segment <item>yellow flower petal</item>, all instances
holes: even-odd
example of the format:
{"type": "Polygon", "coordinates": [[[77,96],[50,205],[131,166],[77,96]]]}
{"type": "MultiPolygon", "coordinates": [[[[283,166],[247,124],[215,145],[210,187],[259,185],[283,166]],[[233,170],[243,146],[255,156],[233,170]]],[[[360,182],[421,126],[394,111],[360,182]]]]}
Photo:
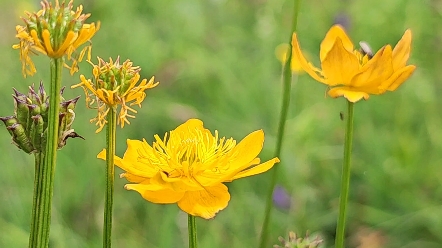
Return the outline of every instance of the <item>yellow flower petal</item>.
{"type": "Polygon", "coordinates": [[[340,25],[333,25],[327,33],[324,39],[321,43],[320,48],[320,59],[322,63],[327,56],[327,55],[332,49],[335,44],[336,40],[339,38],[341,41],[344,49],[349,52],[352,53],[354,49],[354,46],[351,40],[340,25]]]}
{"type": "Polygon", "coordinates": [[[208,187],[204,190],[198,191],[187,191],[182,199],[178,202],[178,206],[185,212],[194,216],[198,216],[207,219],[213,218],[219,211],[227,207],[228,203],[230,200],[230,195],[226,186],[222,184],[215,185],[217,186],[208,187]]]}
{"type": "Polygon", "coordinates": [[[183,197],[185,193],[183,192],[179,192],[168,189],[159,190],[155,191],[150,190],[150,186],[149,185],[141,184],[128,184],[124,187],[128,190],[133,190],[138,192],[145,199],[153,203],[166,204],[175,203],[181,200],[183,197]]]}
{"type": "Polygon", "coordinates": [[[395,73],[389,80],[391,80],[392,81],[388,87],[387,90],[392,91],[396,90],[403,82],[409,78],[416,68],[417,67],[413,65],[409,65],[405,67],[404,67],[400,70],[396,72],[395,73]]]}
{"type": "Polygon", "coordinates": [[[122,160],[115,160],[115,164],[123,170],[136,175],[148,178],[151,178],[155,176],[159,170],[159,168],[151,164],[149,160],[145,158],[150,155],[153,151],[152,147],[144,141],[134,140],[127,139],[127,145],[128,147],[124,155],[122,160]]]}
{"type": "Polygon", "coordinates": [[[343,96],[349,101],[354,103],[362,99],[366,100],[369,98],[369,94],[365,92],[357,91],[353,91],[351,88],[347,87],[337,87],[330,89],[328,92],[329,96],[336,98],[342,96],[343,96]]]}
{"type": "Polygon", "coordinates": [[[149,181],[150,179],[143,177],[128,173],[122,173],[121,175],[120,173],[120,178],[124,178],[130,182],[133,183],[140,183],[144,181],[145,183],[149,183],[151,181],[149,181]]]}
{"type": "MultiPolygon", "coordinates": [[[[351,79],[349,86],[354,87],[364,87],[373,88],[373,86],[382,88],[382,84],[393,74],[392,58],[391,54],[392,54],[391,46],[387,45],[377,52],[371,60],[370,60],[362,67],[360,72],[351,79]]],[[[371,93],[370,91],[366,93],[371,93]]],[[[383,93],[382,91],[378,93],[383,93]]]]}
{"type": "Polygon", "coordinates": [[[405,66],[410,54],[411,48],[412,35],[410,30],[408,29],[407,29],[401,39],[394,48],[392,56],[393,56],[393,68],[396,70],[400,69],[400,68],[405,66]]]}
{"type": "Polygon", "coordinates": [[[302,53],[301,51],[296,33],[293,33],[292,42],[292,59],[295,60],[299,61],[299,62],[301,66],[311,77],[320,82],[325,83],[326,83],[324,78],[323,77],[320,73],[320,69],[317,68],[307,61],[305,57],[302,53]]]}
{"type": "Polygon", "coordinates": [[[277,158],[274,158],[261,164],[253,167],[249,169],[242,171],[234,176],[232,179],[233,180],[239,179],[240,178],[247,177],[263,173],[272,168],[275,163],[279,163],[281,161],[277,158]]]}
{"type": "Polygon", "coordinates": [[[187,182],[191,180],[186,180],[186,178],[178,177],[173,177],[169,175],[168,175],[164,172],[159,172],[151,179],[150,183],[155,185],[155,184],[161,187],[166,189],[170,189],[176,191],[200,190],[204,188],[203,187],[195,183],[193,183],[187,182]]]}
{"type": "Polygon", "coordinates": [[[350,83],[351,79],[359,70],[359,61],[355,54],[346,50],[341,39],[338,37],[332,47],[323,60],[322,65],[323,73],[326,78],[326,84],[330,86],[343,85],[347,85],[350,83]]]}
{"type": "Polygon", "coordinates": [[[244,167],[248,165],[260,152],[262,148],[264,140],[264,132],[261,130],[257,130],[248,135],[242,140],[237,145],[232,151],[233,154],[238,154],[234,160],[229,163],[229,168],[225,172],[225,176],[230,177],[233,173],[233,175],[244,169],[244,167]]]}
{"type": "Polygon", "coordinates": [[[46,47],[47,54],[49,57],[53,57],[54,55],[54,53],[50,39],[50,35],[51,37],[49,30],[45,29],[42,33],[42,37],[44,45],[45,49],[46,47]]]}

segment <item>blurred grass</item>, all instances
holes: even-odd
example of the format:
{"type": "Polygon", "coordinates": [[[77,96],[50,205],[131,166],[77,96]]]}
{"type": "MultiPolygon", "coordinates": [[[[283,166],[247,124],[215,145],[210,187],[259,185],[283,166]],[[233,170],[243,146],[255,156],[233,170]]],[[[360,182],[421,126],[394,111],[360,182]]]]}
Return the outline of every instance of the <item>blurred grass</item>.
{"type": "MultiPolygon", "coordinates": [[[[266,142],[261,158],[269,159],[273,152],[281,96],[280,64],[274,56],[274,48],[289,39],[291,1],[267,1],[257,0],[235,1],[217,0],[117,1],[92,0],[76,1],[75,5],[82,3],[86,13],[92,13],[91,21],[101,20],[101,29],[93,40],[93,56],[129,58],[142,68],[142,77],[149,78],[154,74],[161,85],[150,91],[137,116],[126,129],[118,130],[117,154],[122,155],[126,149],[125,139],[146,139],[151,142],[154,133],[162,134],[191,117],[201,118],[210,130],[218,129],[221,135],[232,136],[239,140],[252,131],[261,128],[266,132],[266,142]]],[[[413,31],[413,48],[411,62],[419,67],[412,78],[397,91],[356,104],[355,112],[355,137],[350,201],[349,232],[350,247],[357,247],[365,227],[380,235],[363,240],[372,246],[381,239],[385,247],[440,247],[442,243],[442,124],[441,113],[442,101],[438,97],[442,90],[441,80],[442,0],[302,1],[299,25],[299,36],[302,47],[316,59],[319,45],[329,27],[337,20],[346,22],[353,41],[365,40],[376,50],[386,43],[396,44],[407,27],[413,31]]],[[[281,160],[280,183],[291,193],[293,204],[289,211],[274,210],[271,232],[272,244],[291,230],[303,233],[308,230],[323,235],[327,247],[331,246],[336,222],[344,124],[339,117],[339,112],[345,109],[345,102],[324,97],[325,87],[302,74],[293,85],[292,101],[281,160]]],[[[88,140],[72,139],[58,154],[51,234],[51,247],[100,247],[104,188],[104,163],[94,157],[104,146],[105,133],[94,134],[95,126],[87,121],[97,113],[85,108],[83,97],[77,107],[76,131],[88,140]]],[[[187,243],[186,216],[174,205],[154,205],[143,200],[137,193],[123,190],[124,181],[117,178],[114,214],[114,247],[185,247],[187,243]]],[[[253,247],[257,245],[269,178],[265,174],[228,184],[232,197],[228,208],[221,212],[211,221],[198,220],[199,247],[253,247]]],[[[2,172],[0,176],[0,247],[25,247],[27,243],[32,199],[33,159],[10,144],[9,134],[4,129],[0,134],[2,172]]],[[[14,26],[23,22],[18,18],[24,11],[38,8],[38,1],[22,1],[0,0],[0,76],[0,116],[12,115],[11,86],[25,92],[28,85],[48,79],[48,60],[42,56],[34,57],[39,74],[23,79],[17,52],[10,48],[16,42],[14,26]]],[[[69,86],[79,81],[78,74],[71,78],[66,70],[63,84],[69,86]]],[[[67,98],[83,94],[81,90],[66,89],[65,94],[67,98]]],[[[81,72],[90,76],[90,65],[82,63],[81,72]]]]}

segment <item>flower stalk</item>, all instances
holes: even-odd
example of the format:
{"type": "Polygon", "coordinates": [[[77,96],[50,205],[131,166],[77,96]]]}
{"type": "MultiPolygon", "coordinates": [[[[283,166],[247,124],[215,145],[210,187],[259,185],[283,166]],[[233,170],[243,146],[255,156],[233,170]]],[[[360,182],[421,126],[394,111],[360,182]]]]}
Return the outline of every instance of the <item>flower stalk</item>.
{"type": "Polygon", "coordinates": [[[36,209],[40,206],[37,204],[41,201],[39,200],[40,196],[42,196],[41,186],[42,184],[41,180],[43,171],[43,161],[44,155],[42,152],[38,152],[34,154],[35,165],[34,180],[33,206],[32,209],[31,224],[29,240],[29,247],[33,247],[34,246],[32,245],[37,243],[38,234],[38,230],[39,214],[36,213],[41,213],[36,209]]]}
{"type": "Polygon", "coordinates": [[[189,248],[197,248],[197,236],[196,219],[194,215],[188,214],[188,226],[189,244],[189,248]]]}
{"type": "Polygon", "coordinates": [[[30,247],[48,247],[49,243],[50,222],[51,218],[51,211],[56,161],[56,154],[58,146],[59,120],[59,112],[60,98],[58,95],[61,89],[61,72],[63,65],[63,61],[62,57],[57,59],[51,59],[50,64],[50,75],[51,79],[49,96],[54,96],[49,98],[49,104],[47,138],[46,146],[44,151],[43,166],[42,170],[37,170],[42,173],[39,175],[42,185],[37,197],[41,198],[37,204],[36,213],[39,219],[36,227],[37,245],[30,244],[30,247]]]}
{"type": "Polygon", "coordinates": [[[353,135],[353,124],[354,102],[347,101],[348,105],[347,116],[347,120],[345,137],[344,152],[344,158],[342,170],[341,181],[340,194],[339,211],[338,222],[336,230],[335,248],[343,248],[344,246],[345,229],[346,225],[346,220],[348,201],[349,190],[350,186],[351,164],[351,154],[353,135]]]}
{"type": "MultiPolygon", "coordinates": [[[[283,72],[283,92],[281,112],[278,127],[277,139],[274,157],[280,157],[281,151],[288,111],[290,103],[291,88],[292,78],[292,69],[291,71],[292,57],[291,46],[289,46],[289,50],[287,52],[287,58],[284,65],[283,72]]],[[[268,233],[271,213],[272,207],[272,199],[277,179],[279,166],[275,166],[272,172],[270,186],[266,200],[265,215],[261,231],[260,242],[259,248],[267,247],[268,239],[268,233]]],[[[297,28],[297,23],[299,12],[300,4],[301,0],[294,0],[293,12],[292,21],[292,28],[291,33],[296,32],[297,28]]],[[[292,44],[291,39],[289,44],[292,44]]]]}
{"type": "Polygon", "coordinates": [[[114,160],[116,141],[116,111],[115,107],[111,107],[109,112],[107,116],[107,129],[106,136],[107,150],[108,151],[106,158],[106,190],[105,199],[104,218],[103,241],[103,247],[107,248],[111,247],[112,239],[111,241],[112,225],[113,199],[115,170],[114,167],[114,160]]]}

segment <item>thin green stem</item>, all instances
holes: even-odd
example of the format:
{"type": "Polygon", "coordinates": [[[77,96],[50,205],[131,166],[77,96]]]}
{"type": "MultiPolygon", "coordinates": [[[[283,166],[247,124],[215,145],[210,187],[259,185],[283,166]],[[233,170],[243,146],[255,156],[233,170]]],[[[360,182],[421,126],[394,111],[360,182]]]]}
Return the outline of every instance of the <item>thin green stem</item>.
{"type": "Polygon", "coordinates": [[[32,247],[36,242],[38,235],[39,210],[36,210],[40,207],[39,203],[42,196],[41,190],[42,186],[41,180],[43,177],[42,172],[43,174],[43,161],[44,155],[40,152],[34,154],[34,159],[35,163],[34,170],[35,168],[34,177],[34,182],[33,203],[32,210],[31,223],[29,241],[29,247],[32,247]]]}
{"type": "MultiPolygon", "coordinates": [[[[288,111],[290,103],[291,87],[292,78],[291,63],[292,54],[291,51],[291,41],[292,33],[297,31],[297,22],[299,13],[299,9],[301,0],[294,0],[293,11],[292,24],[292,28],[289,41],[289,45],[290,49],[287,52],[287,59],[285,62],[283,72],[283,92],[281,112],[279,122],[278,129],[276,146],[274,156],[276,157],[280,157],[281,151],[288,111]]],[[[268,233],[270,218],[271,217],[272,203],[273,192],[276,184],[278,174],[278,170],[279,166],[277,164],[272,170],[271,181],[269,190],[267,195],[265,213],[264,221],[262,227],[260,239],[260,243],[259,247],[262,248],[268,247],[267,243],[268,237],[268,233]]]]}
{"type": "Polygon", "coordinates": [[[110,248],[112,245],[111,235],[112,233],[112,220],[113,204],[114,182],[115,173],[114,162],[115,149],[116,139],[116,108],[111,107],[107,117],[106,141],[107,145],[106,160],[106,187],[105,202],[104,217],[103,240],[103,248],[110,248]]]}
{"type": "Polygon", "coordinates": [[[345,229],[346,225],[346,218],[349,192],[350,184],[351,160],[351,154],[353,134],[353,123],[354,103],[348,101],[347,121],[344,150],[344,160],[342,169],[340,194],[339,211],[338,222],[336,230],[335,248],[343,248],[344,246],[345,229]]]}
{"type": "Polygon", "coordinates": [[[36,203],[33,221],[37,219],[36,223],[31,224],[32,230],[29,247],[36,248],[47,248],[49,245],[49,239],[51,215],[51,211],[56,161],[56,154],[58,146],[59,120],[60,93],[61,87],[61,75],[63,64],[63,58],[50,59],[50,72],[51,78],[50,82],[48,123],[47,132],[47,139],[45,149],[42,157],[43,163],[42,167],[36,170],[38,179],[35,179],[39,185],[35,191],[37,195],[33,203],[36,203]]]}
{"type": "Polygon", "coordinates": [[[197,230],[196,225],[195,216],[188,214],[188,226],[189,244],[189,248],[197,248],[197,230]]]}

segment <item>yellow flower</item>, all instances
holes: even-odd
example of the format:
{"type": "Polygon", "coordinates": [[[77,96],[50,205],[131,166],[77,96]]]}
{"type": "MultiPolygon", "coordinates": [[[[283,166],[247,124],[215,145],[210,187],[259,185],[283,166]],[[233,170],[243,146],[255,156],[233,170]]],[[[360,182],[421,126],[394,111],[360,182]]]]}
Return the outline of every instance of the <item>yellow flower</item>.
{"type": "Polygon", "coordinates": [[[98,109],[98,116],[90,121],[92,122],[96,121],[96,125],[100,127],[96,131],[96,133],[100,132],[107,122],[106,117],[110,108],[115,108],[119,105],[121,105],[117,123],[123,128],[126,123],[130,124],[127,117],[136,118],[127,112],[137,113],[137,111],[129,106],[136,105],[140,106],[146,95],[145,90],[156,87],[160,82],[154,82],[154,76],[147,83],[147,79],[144,79],[137,85],[140,78],[139,70],[139,66],[133,67],[133,63],[128,59],[120,65],[119,62],[119,56],[114,63],[110,57],[110,62],[106,62],[102,59],[98,57],[98,65],[94,65],[89,61],[93,66],[93,83],[90,79],[86,79],[84,75],[80,75],[80,83],[70,88],[82,87],[85,91],[87,107],[98,109]],[[96,103],[96,107],[92,106],[96,103]]]}
{"type": "MultiPolygon", "coordinates": [[[[278,45],[275,49],[275,55],[277,58],[277,59],[282,63],[283,67],[287,60],[287,54],[289,50],[289,45],[286,43],[285,43],[278,45]]],[[[299,61],[300,60],[295,59],[294,60],[292,56],[291,67],[291,71],[296,73],[300,73],[303,72],[303,69],[299,61]]]]}
{"type": "MultiPolygon", "coordinates": [[[[158,135],[154,135],[156,142],[151,146],[144,140],[127,140],[128,147],[123,158],[115,157],[115,164],[126,172],[120,175],[132,183],[125,186],[126,190],[135,190],[146,200],[154,203],[165,204],[177,203],[183,211],[194,216],[199,216],[206,219],[213,218],[217,212],[227,207],[230,197],[228,189],[223,183],[265,172],[280,160],[276,157],[260,165],[260,159],[256,157],[262,149],[264,138],[263,130],[254,131],[237,144],[233,138],[226,139],[225,137],[220,138],[216,130],[214,135],[208,130],[203,127],[202,121],[195,119],[191,119],[167,134],[167,132],[162,140],[158,135]]],[[[107,151],[103,150],[97,157],[105,160],[107,151]]]]}
{"type": "Polygon", "coordinates": [[[362,99],[368,99],[370,94],[380,95],[386,92],[395,90],[407,79],[411,76],[416,67],[413,65],[406,65],[408,59],[410,54],[412,35],[410,30],[406,30],[401,39],[393,49],[390,45],[384,46],[373,56],[366,46],[359,50],[355,49],[352,42],[341,26],[335,25],[329,30],[321,44],[320,49],[320,58],[322,70],[317,68],[307,61],[301,51],[296,33],[293,34],[292,45],[293,47],[292,56],[300,61],[302,68],[314,79],[331,87],[328,93],[333,98],[344,96],[349,102],[356,102],[362,99]]]}
{"type": "Polygon", "coordinates": [[[30,57],[30,53],[33,54],[41,53],[51,58],[61,58],[66,55],[68,60],[72,60],[72,66],[67,66],[72,74],[78,71],[78,64],[83,58],[87,51],[88,54],[88,60],[90,60],[91,44],[83,48],[78,54],[74,53],[78,47],[87,42],[92,38],[99,29],[100,23],[83,24],[90,14],[82,14],[83,8],[81,4],[75,11],[72,10],[73,4],[73,0],[68,3],[66,7],[64,2],[60,5],[58,0],[56,0],[55,7],[46,0],[41,2],[42,9],[35,13],[24,12],[28,18],[22,18],[26,26],[17,25],[16,28],[17,35],[16,36],[19,40],[18,44],[13,45],[13,49],[20,49],[20,59],[22,62],[22,72],[24,76],[35,74],[36,70],[33,62],[30,57]]]}

